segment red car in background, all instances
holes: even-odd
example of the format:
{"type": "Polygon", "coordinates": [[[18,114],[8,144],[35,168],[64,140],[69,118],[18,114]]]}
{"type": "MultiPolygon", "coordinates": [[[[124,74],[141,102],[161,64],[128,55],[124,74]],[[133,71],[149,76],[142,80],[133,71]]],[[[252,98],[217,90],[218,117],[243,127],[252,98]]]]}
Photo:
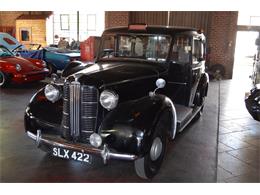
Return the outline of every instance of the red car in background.
{"type": "Polygon", "coordinates": [[[23,58],[15,55],[5,47],[0,45],[0,87],[4,87],[8,85],[10,83],[18,83],[16,84],[26,83],[30,82],[43,80],[48,75],[49,71],[46,67],[46,63],[44,61],[35,59],[27,58],[23,58]]]}

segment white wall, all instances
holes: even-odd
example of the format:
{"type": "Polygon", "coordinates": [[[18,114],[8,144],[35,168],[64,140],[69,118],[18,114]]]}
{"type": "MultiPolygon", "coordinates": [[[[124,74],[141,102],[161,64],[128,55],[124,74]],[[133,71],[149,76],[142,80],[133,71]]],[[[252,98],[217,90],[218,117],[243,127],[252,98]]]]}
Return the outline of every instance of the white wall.
{"type": "MultiPolygon", "coordinates": [[[[77,11],[54,11],[52,16],[48,18],[46,23],[47,27],[47,44],[51,44],[59,42],[59,38],[55,40],[54,36],[57,35],[60,37],[66,37],[70,43],[73,39],[77,40],[77,11]],[[69,16],[69,30],[62,30],[61,27],[61,22],[60,18],[61,14],[68,14],[69,16]]],[[[81,11],[79,13],[79,41],[81,41],[85,40],[90,36],[101,36],[105,26],[105,12],[103,11],[97,11],[93,12],[85,11],[87,12],[81,11]]]]}

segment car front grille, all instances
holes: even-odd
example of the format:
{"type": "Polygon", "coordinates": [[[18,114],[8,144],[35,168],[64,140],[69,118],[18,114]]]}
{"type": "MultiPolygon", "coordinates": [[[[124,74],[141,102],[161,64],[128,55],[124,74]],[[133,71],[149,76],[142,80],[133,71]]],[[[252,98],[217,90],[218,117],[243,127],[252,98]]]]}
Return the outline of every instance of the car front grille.
{"type": "Polygon", "coordinates": [[[98,91],[95,87],[86,85],[82,85],[76,81],[70,82],[72,83],[67,82],[64,84],[63,93],[63,118],[62,122],[63,136],[67,139],[78,141],[86,143],[89,143],[89,138],[92,133],[96,131],[98,111],[98,91]]]}

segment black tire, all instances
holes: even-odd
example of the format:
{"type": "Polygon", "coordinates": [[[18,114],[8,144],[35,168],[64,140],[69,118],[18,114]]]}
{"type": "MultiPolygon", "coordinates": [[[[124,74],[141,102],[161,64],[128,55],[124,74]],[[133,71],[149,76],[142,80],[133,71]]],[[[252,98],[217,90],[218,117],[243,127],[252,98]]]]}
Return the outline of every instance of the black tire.
{"type": "Polygon", "coordinates": [[[51,63],[47,63],[47,67],[49,70],[48,77],[52,77],[50,76],[54,73],[57,73],[57,70],[55,66],[51,63]]]}
{"type": "Polygon", "coordinates": [[[4,88],[5,87],[9,84],[9,80],[7,75],[1,71],[0,72],[0,88],[4,88]]]}
{"type": "Polygon", "coordinates": [[[203,113],[204,105],[203,105],[193,119],[195,120],[193,121],[199,120],[199,119],[202,115],[203,113]]]}
{"type": "Polygon", "coordinates": [[[199,94],[197,96],[198,99],[195,103],[195,105],[201,107],[198,113],[195,115],[194,120],[197,120],[202,116],[204,107],[204,103],[207,91],[208,86],[204,86],[206,87],[201,88],[199,94]]]}
{"type": "Polygon", "coordinates": [[[141,158],[137,159],[134,164],[136,173],[138,176],[144,179],[150,179],[156,175],[160,168],[164,158],[167,146],[167,131],[169,127],[167,122],[165,122],[165,116],[163,112],[159,120],[156,125],[154,134],[153,134],[150,148],[146,155],[141,158]]]}

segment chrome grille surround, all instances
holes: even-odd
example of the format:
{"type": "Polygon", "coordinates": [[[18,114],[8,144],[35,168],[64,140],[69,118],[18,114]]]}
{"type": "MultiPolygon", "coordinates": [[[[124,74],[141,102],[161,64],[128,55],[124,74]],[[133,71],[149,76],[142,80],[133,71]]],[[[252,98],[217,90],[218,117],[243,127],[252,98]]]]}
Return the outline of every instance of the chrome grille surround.
{"type": "Polygon", "coordinates": [[[89,143],[89,138],[91,134],[95,132],[97,128],[98,106],[98,95],[99,97],[98,89],[93,86],[83,85],[76,81],[71,82],[65,82],[63,89],[63,108],[62,133],[64,138],[71,140],[79,141],[85,143],[89,143]]]}

